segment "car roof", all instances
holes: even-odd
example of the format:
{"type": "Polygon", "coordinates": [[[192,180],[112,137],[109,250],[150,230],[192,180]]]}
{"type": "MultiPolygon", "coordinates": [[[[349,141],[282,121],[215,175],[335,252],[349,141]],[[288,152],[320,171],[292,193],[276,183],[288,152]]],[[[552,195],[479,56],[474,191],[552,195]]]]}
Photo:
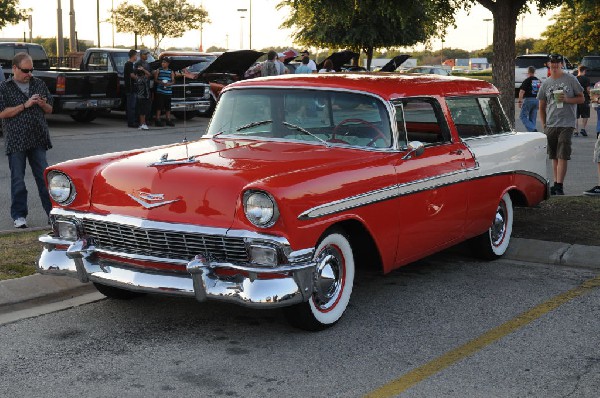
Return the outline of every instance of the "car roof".
{"type": "Polygon", "coordinates": [[[483,80],[461,77],[455,77],[435,75],[406,75],[384,72],[364,72],[362,73],[339,73],[295,75],[285,75],[244,80],[227,86],[226,90],[245,87],[310,88],[320,89],[324,88],[346,90],[358,90],[378,95],[386,100],[407,96],[439,96],[486,95],[497,95],[498,91],[495,86],[483,80]]]}

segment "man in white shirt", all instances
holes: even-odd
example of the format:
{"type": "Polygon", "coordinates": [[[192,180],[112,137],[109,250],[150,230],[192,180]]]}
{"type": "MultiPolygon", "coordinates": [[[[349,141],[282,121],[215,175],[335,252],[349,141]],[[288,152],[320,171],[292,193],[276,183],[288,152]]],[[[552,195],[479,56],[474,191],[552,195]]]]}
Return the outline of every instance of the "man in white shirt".
{"type": "MultiPolygon", "coordinates": [[[[311,69],[312,73],[318,72],[317,71],[317,67],[315,62],[311,59],[310,61],[309,59],[308,67],[311,69]]],[[[304,56],[309,57],[309,51],[307,50],[305,50],[300,53],[300,54],[303,58],[304,56]]]]}

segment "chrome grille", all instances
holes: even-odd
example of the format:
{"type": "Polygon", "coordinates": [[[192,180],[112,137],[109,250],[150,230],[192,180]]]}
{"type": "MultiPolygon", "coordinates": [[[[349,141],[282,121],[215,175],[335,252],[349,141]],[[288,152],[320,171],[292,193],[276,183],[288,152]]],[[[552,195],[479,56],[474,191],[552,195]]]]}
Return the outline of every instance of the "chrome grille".
{"type": "Polygon", "coordinates": [[[214,260],[237,262],[249,261],[243,238],[235,238],[216,235],[210,235],[153,229],[141,228],[122,224],[88,219],[83,219],[83,225],[84,233],[94,239],[94,243],[97,248],[109,251],[189,261],[197,254],[207,254],[214,260]]]}

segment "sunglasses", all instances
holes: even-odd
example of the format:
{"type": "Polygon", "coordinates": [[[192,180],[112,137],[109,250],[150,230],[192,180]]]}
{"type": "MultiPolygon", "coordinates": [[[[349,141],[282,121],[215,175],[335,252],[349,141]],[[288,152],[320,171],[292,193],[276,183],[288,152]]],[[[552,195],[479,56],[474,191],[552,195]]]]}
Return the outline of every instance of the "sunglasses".
{"type": "Polygon", "coordinates": [[[33,68],[29,69],[25,68],[22,68],[18,66],[16,66],[17,68],[18,69],[22,71],[24,73],[29,74],[27,73],[31,73],[35,70],[33,68]]]}

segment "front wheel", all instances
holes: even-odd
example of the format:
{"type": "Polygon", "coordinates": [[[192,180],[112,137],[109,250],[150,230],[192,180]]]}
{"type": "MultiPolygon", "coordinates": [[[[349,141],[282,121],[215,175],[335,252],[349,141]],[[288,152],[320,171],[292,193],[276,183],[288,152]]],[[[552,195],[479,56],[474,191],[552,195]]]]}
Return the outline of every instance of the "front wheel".
{"type": "Polygon", "coordinates": [[[98,291],[107,297],[113,299],[125,300],[129,300],[144,295],[144,293],[126,290],[94,282],[94,285],[98,291]]]}
{"type": "Polygon", "coordinates": [[[352,291],[355,272],[354,254],[348,238],[342,231],[334,230],[323,238],[318,245],[315,256],[316,267],[313,278],[313,293],[308,302],[295,305],[284,309],[286,318],[292,325],[301,329],[312,331],[322,330],[333,325],[341,318],[349,303],[352,291]]]}
{"type": "Polygon", "coordinates": [[[479,257],[486,260],[493,260],[502,256],[507,250],[509,245],[512,232],[513,220],[514,214],[512,202],[509,194],[505,193],[502,197],[497,207],[493,222],[490,228],[484,233],[472,239],[471,246],[475,254],[479,257]]]}

